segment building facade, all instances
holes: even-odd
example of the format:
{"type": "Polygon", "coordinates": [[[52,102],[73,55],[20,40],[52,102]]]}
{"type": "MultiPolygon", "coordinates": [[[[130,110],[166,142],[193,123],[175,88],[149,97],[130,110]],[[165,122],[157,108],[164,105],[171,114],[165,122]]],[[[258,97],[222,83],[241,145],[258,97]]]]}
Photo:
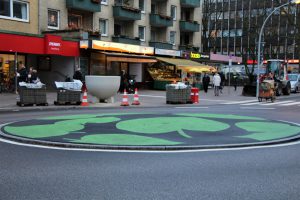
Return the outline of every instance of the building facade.
{"type": "MultiPolygon", "coordinates": [[[[203,45],[202,47],[204,51],[213,52],[226,55],[234,55],[246,57],[249,60],[255,60],[257,56],[257,45],[259,32],[262,25],[267,16],[277,7],[289,1],[287,0],[204,0],[202,5],[203,9],[203,29],[202,27],[203,35],[203,45]]],[[[287,60],[292,59],[299,59],[299,19],[300,7],[296,5],[288,5],[272,15],[265,27],[263,49],[264,59],[274,58],[287,60]]]]}

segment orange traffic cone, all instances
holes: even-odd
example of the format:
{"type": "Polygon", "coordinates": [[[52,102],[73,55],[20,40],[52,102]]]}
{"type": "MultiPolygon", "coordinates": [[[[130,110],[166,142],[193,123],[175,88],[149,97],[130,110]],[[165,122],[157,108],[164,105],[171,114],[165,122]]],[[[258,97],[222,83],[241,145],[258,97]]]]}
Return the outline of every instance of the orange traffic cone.
{"type": "Polygon", "coordinates": [[[85,88],[82,100],[81,106],[88,106],[89,104],[88,105],[87,92],[85,88]]]}
{"type": "Polygon", "coordinates": [[[134,100],[132,104],[133,105],[140,105],[139,99],[138,92],[137,88],[135,88],[134,100]]]}
{"type": "Polygon", "coordinates": [[[124,91],[124,92],[122,100],[121,106],[129,106],[128,100],[128,96],[125,88],[124,91]]]}

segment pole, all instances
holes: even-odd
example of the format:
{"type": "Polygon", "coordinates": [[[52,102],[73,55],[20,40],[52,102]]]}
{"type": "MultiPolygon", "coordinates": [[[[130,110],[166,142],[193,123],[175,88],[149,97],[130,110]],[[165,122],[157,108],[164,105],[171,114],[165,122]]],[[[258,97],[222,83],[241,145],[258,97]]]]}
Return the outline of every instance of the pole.
{"type": "Polygon", "coordinates": [[[228,94],[230,94],[230,90],[231,80],[231,74],[232,60],[231,56],[230,54],[229,65],[229,70],[228,75],[229,73],[228,80],[228,94]]]}
{"type": "Polygon", "coordinates": [[[279,9],[290,4],[291,3],[293,2],[290,1],[280,6],[275,8],[267,17],[264,22],[262,26],[259,34],[258,49],[257,58],[258,56],[257,63],[257,80],[256,93],[256,97],[260,96],[259,95],[259,84],[260,68],[261,64],[262,66],[261,57],[261,48],[262,36],[264,28],[268,20],[272,15],[275,12],[279,9]]]}
{"type": "Polygon", "coordinates": [[[17,73],[18,69],[18,65],[17,52],[15,52],[15,59],[14,57],[15,63],[14,62],[15,66],[15,93],[17,94],[18,80],[17,73]]]}

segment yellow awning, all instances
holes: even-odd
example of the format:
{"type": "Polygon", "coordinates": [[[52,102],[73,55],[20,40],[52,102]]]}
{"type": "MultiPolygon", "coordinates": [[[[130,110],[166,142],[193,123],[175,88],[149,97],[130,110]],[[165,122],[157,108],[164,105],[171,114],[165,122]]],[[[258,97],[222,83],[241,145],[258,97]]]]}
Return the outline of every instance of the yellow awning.
{"type": "Polygon", "coordinates": [[[181,69],[187,72],[195,72],[199,73],[206,72],[215,72],[216,70],[215,68],[210,66],[206,65],[190,60],[186,59],[170,58],[160,57],[156,57],[157,59],[158,60],[174,65],[180,69],[181,69]]]}

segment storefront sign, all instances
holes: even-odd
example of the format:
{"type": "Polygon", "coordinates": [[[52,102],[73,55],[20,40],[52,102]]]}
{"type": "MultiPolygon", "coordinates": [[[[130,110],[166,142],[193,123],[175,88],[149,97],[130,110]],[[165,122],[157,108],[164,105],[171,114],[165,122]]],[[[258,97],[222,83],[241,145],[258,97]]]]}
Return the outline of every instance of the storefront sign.
{"type": "Polygon", "coordinates": [[[45,37],[39,37],[20,35],[12,34],[0,33],[0,51],[11,52],[27,53],[32,54],[38,54],[42,55],[45,54],[49,54],[65,56],[79,56],[79,47],[78,42],[61,40],[63,39],[59,36],[49,35],[45,35],[45,37]]]}
{"type": "Polygon", "coordinates": [[[229,62],[229,59],[231,59],[233,63],[242,63],[242,57],[230,56],[226,55],[216,54],[211,53],[210,56],[210,60],[217,61],[225,62],[229,62]]]}
{"type": "Polygon", "coordinates": [[[89,41],[87,40],[81,40],[80,43],[80,48],[83,49],[87,49],[89,46],[89,41]]]}
{"type": "Polygon", "coordinates": [[[45,44],[46,52],[44,53],[49,54],[60,54],[62,47],[62,40],[61,36],[49,35],[45,35],[45,44]]]}
{"type": "Polygon", "coordinates": [[[200,53],[190,52],[190,58],[193,59],[210,59],[210,55],[202,54],[200,53]]]}
{"type": "Polygon", "coordinates": [[[164,49],[160,49],[156,48],[155,50],[155,54],[158,55],[174,56],[179,57],[181,56],[181,51],[172,50],[164,49]]]}
{"type": "Polygon", "coordinates": [[[153,47],[149,47],[134,45],[111,42],[108,42],[96,40],[93,40],[92,43],[92,49],[103,50],[113,51],[120,52],[133,53],[142,54],[153,55],[154,53],[154,49],[153,47]]]}

